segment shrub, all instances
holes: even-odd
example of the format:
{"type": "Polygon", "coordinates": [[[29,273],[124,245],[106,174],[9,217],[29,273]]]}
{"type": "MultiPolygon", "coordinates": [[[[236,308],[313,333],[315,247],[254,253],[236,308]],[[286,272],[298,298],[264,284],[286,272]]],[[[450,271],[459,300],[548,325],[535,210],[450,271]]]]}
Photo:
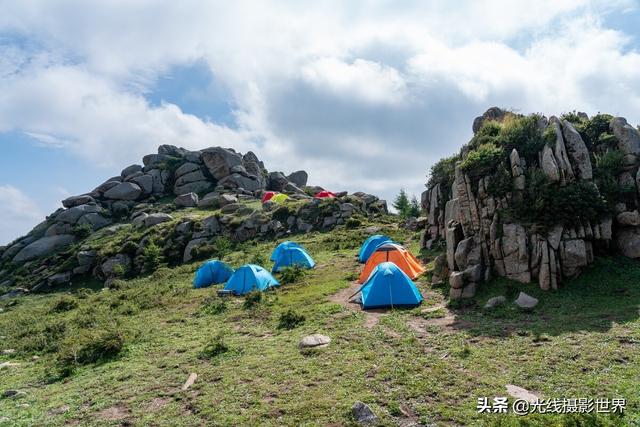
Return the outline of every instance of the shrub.
{"type": "Polygon", "coordinates": [[[470,176],[473,177],[480,177],[492,172],[503,159],[504,154],[503,150],[492,143],[488,143],[479,146],[478,148],[468,153],[465,159],[460,164],[460,168],[470,176]]]}
{"type": "Polygon", "coordinates": [[[521,157],[524,157],[528,165],[533,165],[538,163],[538,153],[543,149],[546,142],[542,132],[538,127],[539,115],[532,115],[524,117],[513,117],[504,121],[501,131],[496,140],[497,145],[501,147],[507,155],[515,148],[521,157]]]}
{"type": "Polygon", "coordinates": [[[223,299],[215,297],[209,297],[204,300],[201,308],[201,312],[205,314],[214,315],[220,314],[227,310],[227,301],[223,299]]]}
{"type": "Polygon", "coordinates": [[[461,159],[458,155],[455,155],[450,157],[441,159],[431,167],[427,184],[427,188],[432,188],[437,184],[441,184],[445,188],[450,188],[455,178],[455,163],[461,159]]]}
{"type": "Polygon", "coordinates": [[[492,121],[485,121],[481,127],[471,140],[469,145],[472,149],[484,144],[491,143],[495,143],[497,136],[499,135],[502,128],[501,124],[499,122],[491,120],[492,121]]]}
{"type": "Polygon", "coordinates": [[[156,270],[159,266],[162,260],[161,248],[152,240],[145,247],[142,254],[145,270],[148,272],[152,272],[156,270]]]}
{"type": "Polygon", "coordinates": [[[362,221],[358,218],[350,217],[352,218],[348,218],[345,223],[345,227],[348,229],[355,229],[361,226],[362,225],[362,221]]]}
{"type": "Polygon", "coordinates": [[[78,303],[75,298],[66,296],[62,296],[53,303],[50,311],[53,313],[57,313],[69,311],[74,309],[78,307],[78,303]]]}
{"type": "Polygon", "coordinates": [[[486,189],[488,193],[493,196],[498,198],[505,197],[508,193],[512,191],[513,181],[511,173],[503,162],[489,178],[486,189]]]}
{"type": "Polygon", "coordinates": [[[294,266],[288,267],[283,268],[281,272],[280,282],[283,284],[287,284],[294,283],[298,281],[304,277],[306,270],[299,266],[295,265],[294,266]]]}
{"type": "Polygon", "coordinates": [[[203,359],[212,359],[223,354],[228,352],[229,348],[224,341],[223,333],[219,333],[211,339],[211,341],[206,344],[203,350],[199,353],[199,357],[203,359]]]}
{"type": "Polygon", "coordinates": [[[283,313],[282,313],[279,319],[278,329],[285,329],[290,330],[304,323],[305,319],[305,316],[298,313],[291,309],[290,309],[283,313]]]}
{"type": "Polygon", "coordinates": [[[248,309],[252,308],[257,305],[262,301],[262,293],[259,291],[253,291],[245,295],[245,300],[243,304],[243,308],[248,309]]]}
{"type": "Polygon", "coordinates": [[[83,224],[78,224],[74,226],[72,230],[72,234],[77,238],[80,239],[84,239],[88,237],[92,232],[93,230],[90,224],[85,223],[83,224]]]}
{"type": "Polygon", "coordinates": [[[94,328],[90,329],[80,329],[77,334],[67,337],[63,342],[61,346],[61,350],[58,355],[58,363],[63,370],[69,373],[77,366],[93,363],[106,360],[116,356],[122,351],[125,342],[123,334],[113,325],[105,329],[94,328]]]}

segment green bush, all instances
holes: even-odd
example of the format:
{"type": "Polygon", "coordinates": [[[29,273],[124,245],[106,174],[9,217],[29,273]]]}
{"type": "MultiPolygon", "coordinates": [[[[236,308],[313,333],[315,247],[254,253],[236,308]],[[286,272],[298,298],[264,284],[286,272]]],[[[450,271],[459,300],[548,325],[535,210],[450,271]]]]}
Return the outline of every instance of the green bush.
{"type": "Polygon", "coordinates": [[[281,314],[279,320],[278,329],[285,329],[290,330],[304,323],[305,319],[304,315],[298,313],[291,309],[290,309],[285,312],[281,314]]]}
{"type": "Polygon", "coordinates": [[[473,149],[477,148],[481,145],[489,143],[495,143],[496,139],[501,132],[502,126],[499,122],[491,120],[492,121],[485,121],[469,143],[469,147],[473,149]]]}
{"type": "Polygon", "coordinates": [[[156,270],[160,265],[162,261],[162,252],[160,247],[152,239],[145,247],[142,254],[145,270],[148,272],[152,272],[156,270]]]}
{"type": "Polygon", "coordinates": [[[490,176],[486,186],[487,193],[495,197],[501,198],[506,196],[513,188],[513,181],[511,173],[504,162],[497,167],[495,172],[490,176]]]}
{"type": "Polygon", "coordinates": [[[90,224],[85,223],[83,224],[78,224],[74,226],[72,230],[72,234],[77,238],[81,240],[86,238],[91,234],[93,230],[90,224]]]}
{"type": "Polygon", "coordinates": [[[123,350],[125,340],[123,335],[114,324],[104,329],[96,328],[79,330],[76,334],[66,337],[62,344],[57,359],[60,366],[64,371],[68,372],[72,371],[75,367],[107,360],[116,356],[123,350]]]}
{"type": "Polygon", "coordinates": [[[53,303],[51,307],[50,312],[54,313],[58,313],[72,310],[78,307],[78,303],[76,299],[72,297],[66,296],[62,296],[53,303]]]}
{"type": "Polygon", "coordinates": [[[295,265],[290,267],[286,267],[281,270],[280,282],[283,284],[287,284],[294,283],[302,279],[306,273],[306,270],[299,266],[295,265]]]}
{"type": "Polygon", "coordinates": [[[228,307],[227,304],[227,300],[216,297],[207,297],[203,302],[201,309],[201,312],[205,314],[214,315],[220,314],[226,311],[228,307]]]}
{"type": "Polygon", "coordinates": [[[262,299],[262,293],[259,291],[253,291],[247,294],[246,294],[243,306],[244,309],[250,309],[261,303],[262,299]]]}
{"type": "Polygon", "coordinates": [[[223,354],[228,352],[229,348],[224,341],[223,333],[219,333],[209,341],[205,346],[203,350],[199,353],[199,357],[203,359],[212,359],[223,354]]]}
{"type": "Polygon", "coordinates": [[[524,157],[529,166],[537,164],[538,160],[538,153],[543,149],[546,142],[545,138],[542,132],[538,127],[539,115],[532,115],[524,117],[514,117],[508,120],[505,120],[496,141],[498,146],[502,147],[506,155],[509,155],[515,148],[521,157],[524,157]]]}
{"type": "Polygon", "coordinates": [[[431,168],[427,184],[427,188],[432,188],[437,184],[441,184],[445,188],[450,188],[455,178],[455,163],[460,160],[459,154],[450,157],[444,158],[435,163],[431,168]]]}
{"type": "Polygon", "coordinates": [[[504,154],[503,150],[492,143],[487,143],[480,146],[467,154],[466,158],[460,163],[460,168],[471,177],[480,177],[492,172],[503,159],[504,158],[504,154]]]}
{"type": "Polygon", "coordinates": [[[362,222],[359,218],[353,217],[347,219],[345,223],[345,227],[348,229],[355,229],[361,226],[362,222]]]}

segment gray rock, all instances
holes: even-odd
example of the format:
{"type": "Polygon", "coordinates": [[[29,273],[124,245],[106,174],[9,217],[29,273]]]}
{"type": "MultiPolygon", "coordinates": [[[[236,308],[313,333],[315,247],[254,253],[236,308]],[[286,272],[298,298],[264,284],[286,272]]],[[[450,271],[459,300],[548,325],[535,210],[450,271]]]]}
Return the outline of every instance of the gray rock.
{"type": "Polygon", "coordinates": [[[267,188],[268,190],[281,192],[287,184],[289,182],[287,178],[280,172],[272,172],[268,175],[267,184],[267,188]]]}
{"type": "Polygon", "coordinates": [[[532,309],[538,304],[539,300],[523,292],[520,292],[518,298],[513,302],[521,308],[526,309],[532,309]]]}
{"type": "Polygon", "coordinates": [[[560,181],[560,172],[556,160],[554,156],[553,150],[546,144],[542,152],[542,169],[545,174],[552,182],[556,182],[560,181]]]}
{"type": "Polygon", "coordinates": [[[129,182],[123,182],[111,188],[104,193],[104,197],[115,200],[137,200],[142,193],[142,189],[137,184],[129,182]]]}
{"type": "Polygon", "coordinates": [[[623,227],[616,231],[615,239],[618,250],[625,256],[631,258],[640,258],[640,230],[636,227],[623,227]]]}
{"type": "Polygon", "coordinates": [[[150,154],[143,157],[143,163],[146,169],[156,168],[161,167],[168,162],[172,161],[176,161],[178,159],[177,157],[164,154],[150,154]]]}
{"type": "Polygon", "coordinates": [[[233,213],[239,210],[243,205],[242,205],[238,203],[230,203],[226,205],[224,205],[221,209],[222,213],[227,214],[233,213]]]}
{"type": "Polygon", "coordinates": [[[371,409],[369,406],[362,402],[358,401],[353,405],[352,410],[352,414],[355,420],[358,424],[365,425],[371,425],[379,423],[379,419],[371,409]]]}
{"type": "Polygon", "coordinates": [[[25,247],[13,258],[13,262],[17,263],[21,263],[48,255],[58,250],[67,247],[74,241],[74,235],[57,235],[55,236],[51,236],[43,237],[25,247]]]}
{"type": "Polygon", "coordinates": [[[199,198],[196,193],[191,192],[186,194],[179,195],[174,201],[175,205],[180,208],[181,207],[197,207],[199,198]]]}
{"type": "Polygon", "coordinates": [[[142,190],[143,194],[152,194],[154,191],[154,179],[152,175],[148,174],[144,174],[134,178],[129,181],[138,185],[142,190]]]}
{"type": "Polygon", "coordinates": [[[51,286],[59,285],[69,283],[71,280],[72,275],[71,272],[61,272],[48,277],[47,279],[47,283],[51,286]]]}
{"type": "Polygon", "coordinates": [[[475,282],[471,282],[464,287],[462,291],[461,298],[472,298],[475,296],[477,288],[477,284],[475,282]]]}
{"type": "Polygon", "coordinates": [[[176,177],[178,178],[193,172],[196,171],[200,171],[200,165],[195,163],[187,162],[182,165],[176,169],[175,174],[176,177]]]}
{"type": "Polygon", "coordinates": [[[327,336],[319,334],[313,334],[305,337],[299,342],[299,348],[310,348],[327,347],[331,341],[331,338],[327,336]]]}
{"type": "Polygon", "coordinates": [[[120,179],[116,181],[113,178],[101,184],[93,190],[91,194],[96,194],[101,195],[105,192],[114,187],[118,185],[121,181],[120,179]]]}
{"type": "Polygon", "coordinates": [[[207,179],[203,172],[198,168],[198,169],[180,176],[176,181],[174,187],[180,187],[186,184],[199,181],[206,181],[207,179]]]}
{"type": "Polygon", "coordinates": [[[219,233],[221,229],[217,216],[209,216],[202,221],[202,231],[206,233],[206,235],[211,236],[219,233]]]}
{"type": "Polygon", "coordinates": [[[132,263],[131,259],[128,255],[124,254],[118,254],[113,257],[108,259],[102,263],[101,268],[104,275],[108,277],[120,276],[130,270],[132,263]]]}
{"type": "Polygon", "coordinates": [[[55,218],[56,222],[61,222],[71,224],[76,224],[80,218],[87,214],[94,213],[98,213],[103,210],[97,205],[93,204],[88,204],[86,205],[79,205],[63,211],[58,214],[55,218]]]}
{"type": "Polygon", "coordinates": [[[65,223],[55,223],[49,227],[45,233],[44,236],[53,236],[65,234],[72,234],[73,230],[73,226],[71,224],[65,223]]]}
{"type": "Polygon", "coordinates": [[[122,170],[121,173],[121,178],[125,178],[137,172],[142,172],[144,168],[140,165],[135,164],[130,166],[129,166],[122,170]]]}
{"type": "Polygon", "coordinates": [[[452,288],[458,289],[463,288],[464,284],[464,275],[462,272],[458,271],[452,271],[449,278],[449,283],[452,288]]]}
{"type": "Polygon", "coordinates": [[[640,154],[640,134],[637,129],[627,123],[626,119],[621,117],[617,117],[612,119],[609,126],[611,131],[618,139],[618,148],[626,154],[632,154],[636,155],[640,154]]]}
{"type": "Polygon", "coordinates": [[[568,153],[578,177],[585,180],[590,180],[593,176],[589,152],[579,133],[578,133],[570,122],[563,120],[562,123],[562,132],[568,153]]]}
{"type": "Polygon", "coordinates": [[[93,265],[96,259],[97,255],[96,251],[92,250],[82,250],[84,251],[79,251],[76,256],[77,256],[78,264],[81,266],[93,265]]]}
{"type": "Polygon", "coordinates": [[[186,246],[183,255],[183,262],[185,263],[190,262],[193,258],[192,251],[197,247],[207,242],[207,238],[198,238],[190,241],[186,246]]]}
{"type": "Polygon", "coordinates": [[[301,194],[306,195],[306,193],[300,188],[293,183],[289,182],[283,187],[282,192],[289,195],[296,194],[301,194]]]}
{"type": "Polygon", "coordinates": [[[489,299],[486,303],[484,307],[486,309],[491,309],[498,306],[503,304],[507,302],[506,297],[502,296],[496,296],[498,297],[493,297],[489,299]]]}
{"type": "Polygon", "coordinates": [[[482,126],[486,121],[501,121],[507,113],[507,112],[497,107],[491,107],[481,116],[475,118],[473,122],[472,129],[474,134],[478,132],[482,126]]]}
{"type": "Polygon", "coordinates": [[[154,194],[161,195],[166,193],[167,189],[166,189],[168,181],[169,176],[169,172],[165,170],[156,169],[152,169],[147,172],[148,175],[152,177],[152,193],[154,194]]]}
{"type": "Polygon", "coordinates": [[[621,225],[632,226],[636,226],[640,225],[640,214],[637,210],[630,212],[623,212],[617,215],[616,218],[617,222],[621,225]]]}
{"type": "Polygon", "coordinates": [[[105,217],[97,213],[90,213],[83,216],[79,219],[77,224],[88,224],[93,230],[97,230],[112,224],[111,219],[105,217]]]}
{"type": "Polygon", "coordinates": [[[241,155],[231,150],[218,147],[209,148],[202,151],[202,159],[205,165],[211,174],[216,180],[220,180],[225,177],[231,174],[231,168],[235,166],[243,166],[243,159],[241,155]]]}
{"type": "Polygon", "coordinates": [[[146,227],[150,227],[155,225],[173,220],[173,218],[171,215],[164,213],[154,213],[144,216],[143,223],[146,227]]]}
{"type": "Polygon", "coordinates": [[[218,184],[226,188],[233,189],[237,189],[241,188],[248,191],[252,192],[260,190],[264,188],[262,182],[255,177],[245,176],[239,173],[233,173],[219,180],[218,184]]]}
{"type": "Polygon", "coordinates": [[[303,170],[299,170],[299,171],[294,172],[287,176],[287,179],[295,185],[301,188],[307,186],[308,174],[307,172],[303,170]]]}
{"type": "Polygon", "coordinates": [[[117,218],[122,218],[128,216],[132,206],[132,202],[122,201],[115,201],[111,206],[111,211],[113,215],[117,218]]]}
{"type": "Polygon", "coordinates": [[[559,252],[562,268],[563,275],[567,277],[574,277],[578,275],[581,268],[586,266],[588,263],[587,248],[584,240],[580,239],[576,239],[574,240],[565,240],[560,243],[559,252]]]}
{"type": "Polygon", "coordinates": [[[94,198],[88,195],[81,195],[77,196],[72,196],[67,198],[62,201],[62,205],[66,208],[71,208],[77,206],[96,202],[95,201],[94,198]]]}
{"type": "Polygon", "coordinates": [[[199,200],[198,205],[199,208],[211,208],[215,209],[219,207],[220,206],[218,200],[219,194],[215,192],[207,193],[204,197],[199,200]]]}
{"type": "Polygon", "coordinates": [[[179,195],[193,192],[194,193],[201,193],[211,189],[212,183],[208,181],[199,181],[195,182],[188,183],[178,187],[174,187],[174,194],[179,195]]]}
{"type": "Polygon", "coordinates": [[[144,223],[149,214],[143,212],[135,216],[132,220],[132,224],[135,226],[140,226],[144,225],[144,223]]]}
{"type": "Polygon", "coordinates": [[[173,145],[168,144],[164,144],[159,146],[157,151],[159,155],[165,155],[175,157],[182,157],[187,154],[187,150],[183,148],[179,148],[173,145]]]}

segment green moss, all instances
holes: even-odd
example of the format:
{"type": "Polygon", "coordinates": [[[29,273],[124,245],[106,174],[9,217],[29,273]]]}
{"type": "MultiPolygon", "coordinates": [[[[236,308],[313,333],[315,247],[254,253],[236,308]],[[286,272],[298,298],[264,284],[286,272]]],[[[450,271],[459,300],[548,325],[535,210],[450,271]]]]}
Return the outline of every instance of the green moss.
{"type": "Polygon", "coordinates": [[[504,155],[504,151],[493,143],[487,143],[480,146],[474,150],[468,153],[464,160],[460,164],[460,169],[470,176],[476,178],[492,173],[503,159],[504,155]]]}

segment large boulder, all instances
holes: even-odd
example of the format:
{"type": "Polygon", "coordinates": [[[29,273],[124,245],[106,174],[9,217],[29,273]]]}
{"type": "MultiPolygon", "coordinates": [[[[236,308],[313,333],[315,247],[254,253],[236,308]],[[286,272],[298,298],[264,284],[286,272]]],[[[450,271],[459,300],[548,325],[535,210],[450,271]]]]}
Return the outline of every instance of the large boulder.
{"type": "Polygon", "coordinates": [[[201,193],[211,189],[212,183],[208,181],[197,181],[195,182],[187,183],[181,186],[174,187],[174,194],[179,195],[189,193],[201,193]]]}
{"type": "Polygon", "coordinates": [[[189,262],[193,259],[193,255],[192,253],[195,248],[206,243],[208,239],[204,238],[198,238],[191,240],[186,246],[183,255],[183,262],[185,263],[189,262]]]}
{"type": "Polygon", "coordinates": [[[94,204],[87,204],[85,205],[79,205],[66,210],[61,212],[55,217],[55,221],[61,223],[76,224],[80,218],[88,214],[95,213],[100,213],[102,210],[98,205],[94,204]]]}
{"type": "Polygon", "coordinates": [[[131,182],[122,182],[111,188],[104,193],[104,197],[115,200],[137,200],[140,196],[142,194],[142,190],[139,185],[131,182]]]}
{"type": "Polygon", "coordinates": [[[201,170],[200,169],[200,165],[196,163],[187,162],[177,168],[175,172],[175,176],[178,178],[193,172],[201,170]]]}
{"type": "Polygon", "coordinates": [[[589,152],[585,144],[580,135],[571,123],[563,119],[562,124],[562,133],[568,153],[578,177],[584,180],[590,180],[593,176],[589,152]]]}
{"type": "Polygon", "coordinates": [[[281,172],[272,172],[268,175],[267,184],[267,189],[271,191],[282,191],[289,181],[281,172]]]}
{"type": "Polygon", "coordinates": [[[142,172],[144,168],[140,165],[135,164],[130,166],[129,166],[122,170],[121,172],[121,176],[123,179],[130,176],[137,172],[142,172]]]}
{"type": "Polygon", "coordinates": [[[72,196],[67,198],[62,201],[62,205],[66,208],[71,208],[77,206],[96,202],[95,201],[94,198],[89,195],[81,195],[77,196],[72,196]]]}
{"type": "Polygon", "coordinates": [[[183,207],[196,207],[198,204],[198,195],[192,192],[185,194],[179,195],[174,201],[175,205],[180,208],[183,207]]]}
{"type": "Polygon", "coordinates": [[[173,220],[173,218],[171,215],[164,213],[153,213],[147,215],[143,217],[142,222],[144,226],[148,227],[173,220]]]}
{"type": "Polygon", "coordinates": [[[217,180],[219,180],[231,174],[231,169],[235,166],[243,166],[243,159],[241,155],[229,149],[218,147],[213,148],[209,148],[202,151],[202,159],[205,165],[213,177],[217,180]]]}
{"type": "Polygon", "coordinates": [[[626,154],[631,154],[636,155],[640,154],[640,134],[637,129],[627,123],[626,119],[621,117],[617,117],[612,119],[609,126],[611,131],[618,139],[618,148],[626,154]]]}
{"type": "Polygon", "coordinates": [[[21,263],[48,255],[58,250],[66,247],[73,243],[74,239],[74,235],[58,235],[54,236],[49,236],[41,238],[21,249],[13,259],[13,262],[17,263],[21,263]]]}
{"type": "Polygon", "coordinates": [[[152,194],[154,188],[153,183],[154,185],[154,179],[152,175],[148,174],[143,174],[130,179],[129,181],[134,183],[138,185],[142,190],[143,194],[152,194]]]}
{"type": "Polygon", "coordinates": [[[103,216],[98,213],[90,213],[83,216],[78,220],[77,224],[81,225],[86,224],[90,226],[93,230],[97,230],[104,227],[108,226],[112,223],[111,219],[107,218],[103,216]]]}
{"type": "Polygon", "coordinates": [[[501,121],[505,116],[508,112],[501,109],[497,107],[491,107],[481,116],[475,118],[473,122],[472,129],[475,135],[482,126],[486,121],[501,121]]]}
{"type": "Polygon", "coordinates": [[[248,191],[253,192],[258,190],[263,189],[263,185],[261,181],[254,177],[244,175],[240,173],[233,173],[225,177],[217,183],[225,188],[232,189],[237,189],[241,188],[248,191]]]}
{"type": "Polygon", "coordinates": [[[294,172],[287,176],[287,179],[298,187],[302,188],[303,187],[307,186],[308,174],[307,172],[303,170],[299,170],[299,171],[294,172]]]}
{"type": "Polygon", "coordinates": [[[625,256],[631,258],[640,258],[640,230],[636,227],[623,227],[616,232],[615,237],[616,245],[619,251],[625,256]]]}
{"type": "Polygon", "coordinates": [[[132,263],[131,259],[128,255],[124,254],[118,254],[108,259],[102,263],[101,268],[104,275],[108,277],[120,276],[124,274],[130,270],[132,263]]]}

